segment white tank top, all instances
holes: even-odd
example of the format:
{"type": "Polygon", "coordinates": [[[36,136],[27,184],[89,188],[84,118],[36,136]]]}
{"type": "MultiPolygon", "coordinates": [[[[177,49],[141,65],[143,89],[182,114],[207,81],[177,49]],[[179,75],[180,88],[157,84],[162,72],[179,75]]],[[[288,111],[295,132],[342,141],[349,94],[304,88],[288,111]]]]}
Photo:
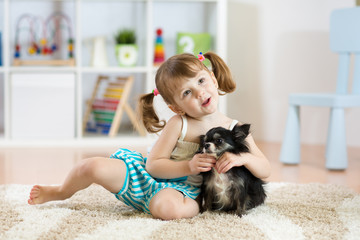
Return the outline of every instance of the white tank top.
{"type": "MultiPolygon", "coordinates": [[[[187,125],[188,125],[186,116],[182,115],[181,114],[183,125],[182,123],[182,128],[181,135],[179,139],[179,140],[183,140],[185,138],[187,131],[187,125]]],[[[236,120],[232,120],[232,121],[228,129],[231,130],[237,125],[238,121],[236,120]]]]}

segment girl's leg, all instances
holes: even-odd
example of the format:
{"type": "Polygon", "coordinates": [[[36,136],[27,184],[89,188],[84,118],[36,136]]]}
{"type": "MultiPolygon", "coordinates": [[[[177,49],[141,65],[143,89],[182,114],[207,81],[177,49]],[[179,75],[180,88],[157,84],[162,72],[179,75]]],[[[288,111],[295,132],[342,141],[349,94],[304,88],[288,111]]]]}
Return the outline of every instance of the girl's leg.
{"type": "Polygon", "coordinates": [[[50,201],[59,200],[63,200],[68,198],[78,191],[86,188],[93,183],[99,184],[111,192],[116,193],[120,191],[125,180],[126,174],[126,166],[124,162],[118,159],[113,159],[107,158],[98,157],[86,159],[76,165],[70,172],[62,185],[58,186],[42,186],[36,185],[32,188],[28,202],[31,205],[44,203],[50,201]]]}
{"type": "Polygon", "coordinates": [[[151,213],[155,218],[159,218],[165,220],[170,220],[184,218],[190,218],[196,216],[199,212],[199,207],[198,203],[194,200],[190,198],[184,197],[183,193],[171,188],[167,188],[160,191],[152,198],[150,202],[149,207],[151,213]]]}

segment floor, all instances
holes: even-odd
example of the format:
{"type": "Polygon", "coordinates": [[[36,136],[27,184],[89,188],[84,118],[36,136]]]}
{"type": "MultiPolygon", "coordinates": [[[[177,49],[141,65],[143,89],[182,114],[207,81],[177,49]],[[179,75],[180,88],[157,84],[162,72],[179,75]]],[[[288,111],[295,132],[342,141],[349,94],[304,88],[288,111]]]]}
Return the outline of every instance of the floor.
{"type": "MultiPolygon", "coordinates": [[[[80,159],[87,158],[93,156],[108,156],[115,151],[118,147],[84,148],[64,148],[60,147],[56,148],[47,147],[45,148],[14,148],[0,149],[0,184],[58,184],[62,182],[69,171],[80,159]]],[[[302,146],[302,162],[298,165],[285,165],[279,162],[280,143],[259,142],[257,144],[270,161],[272,166],[272,175],[266,180],[270,182],[283,182],[306,183],[314,182],[338,184],[346,186],[360,193],[360,147],[348,147],[348,168],[343,171],[332,171],[325,169],[325,158],[324,160],[325,147],[316,145],[306,145],[302,146]]],[[[142,152],[146,151],[145,147],[130,148],[142,152]]]]}

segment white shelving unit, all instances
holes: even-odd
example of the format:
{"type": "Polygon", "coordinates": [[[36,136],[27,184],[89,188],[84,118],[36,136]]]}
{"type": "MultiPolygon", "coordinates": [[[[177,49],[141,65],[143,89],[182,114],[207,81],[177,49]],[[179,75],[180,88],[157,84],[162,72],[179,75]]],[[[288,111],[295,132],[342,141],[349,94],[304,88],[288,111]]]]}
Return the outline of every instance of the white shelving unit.
{"type": "MultiPolygon", "coordinates": [[[[176,32],[182,31],[193,32],[209,32],[213,40],[213,50],[226,60],[227,0],[140,0],[44,0],[1,0],[0,5],[0,30],[2,34],[2,58],[3,66],[0,66],[0,84],[2,95],[0,95],[0,118],[0,145],[10,146],[46,144],[62,145],[91,144],[142,144],[153,140],[152,136],[141,137],[134,133],[120,133],[118,137],[111,139],[105,136],[96,136],[90,137],[82,134],[82,121],[86,96],[91,94],[90,89],[98,75],[135,75],[134,91],[138,94],[152,91],[154,83],[154,75],[157,69],[153,65],[153,61],[155,34],[156,29],[160,27],[164,32],[164,37],[166,58],[175,54],[175,40],[176,32]],[[75,77],[75,122],[74,137],[65,141],[56,139],[30,140],[13,139],[11,128],[13,121],[11,117],[11,75],[16,73],[27,73],[31,74],[46,73],[73,73],[75,77]],[[16,18],[19,14],[38,12],[41,4],[58,8],[64,9],[72,20],[75,42],[75,54],[76,65],[72,67],[28,66],[13,66],[15,26],[16,18]],[[112,52],[114,47],[113,38],[115,31],[123,28],[135,28],[138,38],[140,60],[137,66],[128,68],[118,67],[112,52]],[[90,51],[88,47],[88,42],[92,37],[106,34],[107,50],[110,66],[101,68],[89,66],[90,51]],[[35,11],[30,4],[34,4],[35,11]]],[[[222,97],[220,104],[220,110],[226,112],[226,98],[222,97]]]]}

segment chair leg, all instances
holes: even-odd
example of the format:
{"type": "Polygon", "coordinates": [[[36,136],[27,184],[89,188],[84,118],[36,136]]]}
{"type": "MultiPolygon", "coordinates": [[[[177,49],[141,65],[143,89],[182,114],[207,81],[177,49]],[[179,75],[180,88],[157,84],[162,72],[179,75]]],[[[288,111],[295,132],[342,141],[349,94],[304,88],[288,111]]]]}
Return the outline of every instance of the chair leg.
{"type": "Polygon", "coordinates": [[[285,133],[281,149],[280,157],[280,161],[287,164],[298,164],[300,161],[300,125],[299,106],[290,105],[288,115],[285,133]]]}
{"type": "Polygon", "coordinates": [[[326,151],[326,168],[331,169],[338,170],[347,169],[347,156],[346,139],[344,113],[344,108],[331,108],[330,119],[328,130],[328,133],[326,151]]]}

